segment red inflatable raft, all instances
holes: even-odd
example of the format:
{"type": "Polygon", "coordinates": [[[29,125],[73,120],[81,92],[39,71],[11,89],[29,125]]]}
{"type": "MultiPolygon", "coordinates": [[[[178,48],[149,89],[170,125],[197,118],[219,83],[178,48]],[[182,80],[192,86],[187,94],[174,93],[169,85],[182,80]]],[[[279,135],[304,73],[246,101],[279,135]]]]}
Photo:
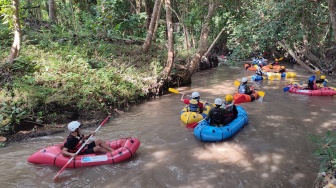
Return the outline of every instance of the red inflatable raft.
{"type": "Polygon", "coordinates": [[[331,96],[336,95],[336,90],[335,90],[332,88],[328,87],[324,87],[314,90],[310,90],[301,86],[290,84],[288,86],[287,84],[288,90],[288,91],[292,93],[305,95],[314,96],[331,96]]]}
{"type": "MultiPolygon", "coordinates": [[[[140,146],[140,141],[135,138],[123,138],[118,140],[112,141],[107,141],[106,143],[115,150],[113,152],[99,155],[94,154],[78,155],[68,164],[67,168],[75,168],[88,166],[92,166],[104,164],[112,164],[121,162],[132,157],[140,146]]],[[[70,157],[63,157],[61,149],[63,143],[57,145],[49,146],[40,150],[28,157],[28,162],[36,164],[52,165],[62,167],[70,160],[70,157]]]]}
{"type": "Polygon", "coordinates": [[[243,94],[239,93],[235,93],[233,97],[234,97],[234,100],[238,100],[236,99],[240,98],[240,100],[239,100],[240,102],[235,102],[235,104],[249,102],[251,102],[258,99],[259,97],[258,92],[255,90],[254,90],[251,95],[243,94]],[[244,98],[242,100],[240,97],[244,98]]]}

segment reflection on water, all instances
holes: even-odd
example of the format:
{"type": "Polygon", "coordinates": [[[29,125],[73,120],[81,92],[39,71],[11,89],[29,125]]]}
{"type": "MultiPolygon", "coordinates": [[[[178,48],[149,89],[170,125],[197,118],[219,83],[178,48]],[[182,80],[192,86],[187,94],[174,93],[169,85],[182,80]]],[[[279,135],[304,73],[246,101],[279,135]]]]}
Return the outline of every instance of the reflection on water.
{"type": "MultiPolygon", "coordinates": [[[[184,105],[180,100],[181,94],[169,94],[134,107],[130,111],[110,120],[108,124],[100,128],[95,137],[110,140],[125,137],[136,137],[142,142],[135,156],[130,160],[117,164],[65,170],[60,176],[58,181],[54,183],[53,178],[61,168],[30,164],[26,162],[29,155],[46,146],[62,142],[66,138],[67,132],[50,136],[30,139],[21,143],[14,143],[7,147],[0,149],[0,174],[2,187],[133,187],[242,187],[312,187],[318,172],[318,160],[313,156],[314,146],[307,136],[311,134],[322,136],[327,130],[335,128],[332,122],[336,120],[333,104],[335,99],[331,97],[311,97],[282,92],[283,88],[290,82],[306,80],[310,75],[305,71],[285,65],[289,70],[298,72],[298,77],[294,79],[270,81],[247,82],[266,93],[263,102],[244,103],[242,105],[249,114],[249,123],[234,137],[222,142],[214,143],[203,143],[195,139],[192,131],[184,128],[180,123],[179,114],[184,105]]],[[[234,80],[240,80],[244,76],[249,78],[254,72],[244,71],[242,67],[232,68],[222,66],[218,68],[196,73],[191,86],[178,89],[188,93],[199,90],[202,99],[212,102],[215,98],[234,93],[237,89],[233,84],[234,80]]],[[[95,127],[83,130],[90,133],[95,127]]],[[[336,81],[328,78],[330,84],[336,81]]]]}

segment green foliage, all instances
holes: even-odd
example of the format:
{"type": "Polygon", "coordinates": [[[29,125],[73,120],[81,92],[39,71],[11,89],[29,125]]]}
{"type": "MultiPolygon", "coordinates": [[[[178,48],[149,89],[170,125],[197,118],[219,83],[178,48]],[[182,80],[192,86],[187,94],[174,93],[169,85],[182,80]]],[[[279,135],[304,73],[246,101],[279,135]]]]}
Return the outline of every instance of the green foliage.
{"type": "Polygon", "coordinates": [[[335,132],[327,131],[326,135],[320,138],[317,137],[312,135],[310,136],[311,140],[312,141],[318,146],[317,150],[313,153],[321,159],[320,166],[320,172],[324,172],[328,170],[329,169],[334,170],[336,166],[336,136],[335,132]]]}
{"type": "MultiPolygon", "coordinates": [[[[148,85],[152,84],[149,80],[156,80],[156,77],[163,67],[166,57],[162,47],[151,49],[148,54],[141,54],[141,46],[137,45],[128,45],[121,42],[113,43],[97,38],[87,37],[87,32],[80,33],[75,41],[71,30],[66,30],[59,26],[52,26],[50,30],[44,29],[38,32],[29,30],[26,31],[27,38],[22,44],[21,55],[14,62],[11,68],[13,75],[13,84],[0,91],[1,101],[5,102],[1,109],[3,113],[1,117],[4,123],[3,128],[4,133],[12,128],[18,119],[26,117],[42,119],[47,115],[57,113],[61,116],[61,109],[65,109],[69,107],[81,110],[106,110],[111,107],[124,107],[136,102],[141,97],[146,96],[148,85]],[[27,42],[33,40],[38,43],[27,42]],[[23,109],[20,112],[16,109],[23,109]]],[[[121,41],[124,39],[117,39],[121,41]]]]}
{"type": "Polygon", "coordinates": [[[276,46],[276,41],[286,40],[288,44],[295,45],[302,44],[303,40],[303,35],[307,35],[309,39],[308,42],[312,49],[319,47],[325,39],[319,33],[325,29],[319,26],[320,24],[328,22],[329,16],[326,1],[318,3],[316,2],[308,2],[304,0],[291,1],[289,0],[279,2],[265,1],[259,1],[253,0],[251,1],[246,1],[242,3],[239,12],[241,14],[234,14],[233,10],[229,13],[235,17],[230,17],[228,24],[228,28],[230,28],[230,34],[228,40],[228,44],[230,49],[247,51],[246,55],[253,51],[263,51],[276,46]]]}
{"type": "MultiPolygon", "coordinates": [[[[2,113],[0,115],[0,133],[6,133],[13,130],[15,124],[18,124],[22,118],[24,118],[27,113],[27,111],[23,108],[21,108],[22,104],[23,104],[23,100],[19,100],[13,101],[8,100],[3,102],[2,102],[0,106],[0,109],[2,113]]],[[[1,93],[2,95],[4,94],[2,93],[1,93]]]]}

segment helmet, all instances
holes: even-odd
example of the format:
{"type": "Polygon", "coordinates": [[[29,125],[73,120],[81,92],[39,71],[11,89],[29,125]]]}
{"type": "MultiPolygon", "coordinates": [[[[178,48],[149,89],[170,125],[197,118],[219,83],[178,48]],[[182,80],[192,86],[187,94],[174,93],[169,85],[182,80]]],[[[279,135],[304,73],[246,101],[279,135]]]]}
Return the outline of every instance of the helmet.
{"type": "Polygon", "coordinates": [[[81,124],[77,121],[73,121],[68,124],[68,129],[70,132],[74,132],[75,130],[81,126],[81,124]]]}
{"type": "Polygon", "coordinates": [[[222,105],[223,102],[222,99],[218,98],[216,98],[214,102],[215,105],[222,105]]]}
{"type": "Polygon", "coordinates": [[[285,66],[281,66],[281,69],[285,69],[285,66]]]}
{"type": "Polygon", "coordinates": [[[193,92],[192,94],[192,98],[196,98],[200,97],[200,94],[197,92],[193,92]]]}
{"type": "Polygon", "coordinates": [[[247,82],[248,81],[246,77],[244,77],[243,79],[242,77],[242,82],[247,82]]]}
{"type": "Polygon", "coordinates": [[[327,78],[323,75],[319,78],[321,79],[325,79],[327,78]]]}
{"type": "Polygon", "coordinates": [[[225,97],[225,101],[228,102],[232,102],[233,100],[233,96],[231,94],[227,94],[225,97]]]}

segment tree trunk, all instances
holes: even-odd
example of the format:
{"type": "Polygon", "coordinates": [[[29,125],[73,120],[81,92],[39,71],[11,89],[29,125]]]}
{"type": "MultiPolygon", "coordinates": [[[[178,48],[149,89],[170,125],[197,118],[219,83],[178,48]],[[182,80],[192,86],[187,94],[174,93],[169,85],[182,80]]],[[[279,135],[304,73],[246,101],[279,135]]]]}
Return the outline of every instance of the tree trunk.
{"type": "Polygon", "coordinates": [[[309,66],[299,58],[293,50],[286,42],[286,41],[282,40],[284,41],[278,41],[277,43],[283,48],[295,59],[298,64],[299,64],[304,68],[310,72],[315,74],[316,72],[317,71],[309,66]]]}
{"type": "Polygon", "coordinates": [[[49,0],[49,21],[53,23],[57,23],[56,7],[55,0],[49,0]]]}
{"type": "Polygon", "coordinates": [[[160,8],[161,0],[156,0],[154,6],[153,12],[151,18],[153,19],[151,19],[147,34],[147,36],[143,46],[143,51],[146,52],[147,52],[151,44],[154,32],[154,31],[158,16],[157,17],[160,8]]]}
{"type": "Polygon", "coordinates": [[[311,52],[309,46],[309,41],[308,36],[306,30],[307,32],[305,25],[306,25],[304,17],[303,18],[303,23],[301,24],[301,28],[303,32],[304,30],[303,39],[303,47],[301,51],[299,53],[303,54],[309,61],[310,66],[313,66],[316,70],[317,72],[318,68],[311,64],[312,62],[316,63],[320,68],[321,66],[321,64],[320,59],[313,54],[311,52]]]}
{"type": "Polygon", "coordinates": [[[9,56],[8,56],[6,61],[11,64],[15,61],[13,60],[18,57],[20,53],[21,34],[21,30],[19,14],[19,10],[20,4],[19,0],[14,0],[12,1],[13,5],[13,16],[14,34],[14,39],[9,56]]]}
{"type": "Polygon", "coordinates": [[[165,68],[163,69],[161,78],[164,80],[167,80],[169,76],[173,65],[174,57],[174,45],[173,32],[172,13],[171,8],[171,4],[170,0],[165,0],[166,14],[166,22],[168,39],[167,44],[167,49],[168,53],[167,62],[165,68]]]}
{"type": "Polygon", "coordinates": [[[161,0],[159,7],[159,9],[157,15],[155,27],[154,29],[152,41],[154,41],[155,43],[156,39],[156,32],[159,24],[161,12],[164,0],[161,0]]]}
{"type": "Polygon", "coordinates": [[[139,14],[141,11],[141,6],[142,0],[135,0],[136,8],[135,12],[136,10],[136,14],[139,14]]]}
{"type": "Polygon", "coordinates": [[[188,67],[186,76],[183,81],[182,84],[182,85],[191,83],[191,77],[193,73],[195,73],[198,68],[201,57],[206,53],[208,46],[208,37],[210,28],[209,24],[214,14],[217,7],[215,2],[211,1],[210,3],[209,1],[208,11],[207,15],[204,21],[202,26],[200,39],[199,41],[199,45],[196,54],[195,53],[192,59],[188,64],[187,67],[188,67]]]}
{"type": "Polygon", "coordinates": [[[225,30],[224,27],[219,34],[218,34],[216,38],[208,49],[206,53],[205,52],[204,56],[207,56],[210,51],[211,51],[213,47],[216,43],[220,37],[221,35],[225,30]]]}
{"type": "Polygon", "coordinates": [[[334,42],[336,42],[336,0],[328,0],[328,6],[330,17],[330,18],[332,25],[334,37],[334,42]]]}
{"type": "Polygon", "coordinates": [[[146,29],[149,29],[149,27],[151,20],[151,16],[153,11],[152,4],[152,0],[145,0],[145,10],[147,15],[146,24],[146,29]]]}
{"type": "Polygon", "coordinates": [[[184,45],[187,51],[188,50],[189,52],[190,48],[191,44],[190,45],[189,36],[188,29],[185,24],[183,24],[183,28],[184,38],[184,42],[185,44],[184,45]]]}

